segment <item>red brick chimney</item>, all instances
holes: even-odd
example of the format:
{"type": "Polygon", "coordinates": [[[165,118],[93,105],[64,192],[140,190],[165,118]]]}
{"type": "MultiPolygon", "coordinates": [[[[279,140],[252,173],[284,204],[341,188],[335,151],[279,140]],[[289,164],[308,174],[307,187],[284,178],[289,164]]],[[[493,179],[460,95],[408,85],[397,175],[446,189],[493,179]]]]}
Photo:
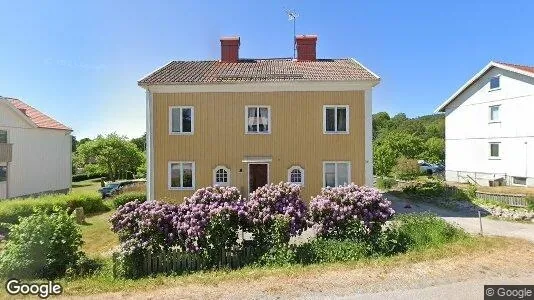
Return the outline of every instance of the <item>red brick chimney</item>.
{"type": "Polygon", "coordinates": [[[234,36],[230,37],[221,37],[220,41],[221,43],[221,62],[226,62],[231,63],[238,62],[239,58],[239,54],[240,38],[237,36],[234,36]]]}
{"type": "Polygon", "coordinates": [[[297,61],[316,61],[316,49],[317,35],[296,35],[297,57],[297,61]]]}

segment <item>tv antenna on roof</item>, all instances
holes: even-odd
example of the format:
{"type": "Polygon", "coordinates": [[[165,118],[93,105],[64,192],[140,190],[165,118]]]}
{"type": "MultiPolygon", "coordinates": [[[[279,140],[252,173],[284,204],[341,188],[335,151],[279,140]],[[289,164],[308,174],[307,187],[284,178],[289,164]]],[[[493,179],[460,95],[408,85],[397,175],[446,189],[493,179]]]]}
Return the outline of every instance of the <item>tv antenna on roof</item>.
{"type": "Polygon", "coordinates": [[[300,16],[293,10],[286,10],[287,16],[288,14],[289,21],[293,21],[293,30],[294,44],[293,51],[294,49],[293,55],[293,59],[295,59],[296,53],[296,19],[300,16]]]}

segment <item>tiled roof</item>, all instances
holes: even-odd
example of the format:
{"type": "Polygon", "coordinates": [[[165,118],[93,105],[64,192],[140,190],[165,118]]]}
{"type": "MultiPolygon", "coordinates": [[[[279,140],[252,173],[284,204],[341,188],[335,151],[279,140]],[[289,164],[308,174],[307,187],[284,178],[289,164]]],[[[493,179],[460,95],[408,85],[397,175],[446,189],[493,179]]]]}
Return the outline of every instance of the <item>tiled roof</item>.
{"type": "Polygon", "coordinates": [[[18,109],[26,115],[37,127],[42,128],[64,130],[72,130],[72,129],[64,125],[29,105],[25,103],[18,99],[10,98],[0,97],[0,100],[4,100],[8,101],[17,109],[18,109]]]}
{"type": "Polygon", "coordinates": [[[534,66],[529,66],[514,64],[501,62],[497,62],[497,63],[508,66],[514,68],[524,71],[532,73],[534,73],[534,66]]]}
{"type": "Polygon", "coordinates": [[[142,79],[137,83],[141,86],[163,84],[188,84],[211,83],[252,82],[301,81],[341,81],[364,80],[378,80],[378,77],[359,63],[352,59],[319,59],[315,61],[296,61],[292,59],[243,59],[235,63],[215,61],[173,61],[142,79]]]}

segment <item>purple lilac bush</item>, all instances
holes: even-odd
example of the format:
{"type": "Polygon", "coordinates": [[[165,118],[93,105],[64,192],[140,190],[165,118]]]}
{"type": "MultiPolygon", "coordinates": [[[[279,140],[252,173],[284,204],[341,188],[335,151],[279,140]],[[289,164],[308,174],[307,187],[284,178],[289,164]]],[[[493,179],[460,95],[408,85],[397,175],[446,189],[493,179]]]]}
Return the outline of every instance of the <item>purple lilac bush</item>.
{"type": "Polygon", "coordinates": [[[236,187],[205,187],[197,190],[190,198],[186,198],[185,202],[180,205],[177,217],[177,230],[183,242],[183,246],[187,252],[197,252],[205,250],[214,244],[221,243],[220,239],[226,239],[222,242],[227,246],[237,243],[237,232],[241,224],[247,223],[248,214],[245,208],[243,200],[239,191],[236,187]],[[225,223],[218,227],[218,231],[210,230],[214,227],[209,225],[215,220],[225,223]]]}
{"type": "Polygon", "coordinates": [[[166,204],[156,201],[149,201],[142,203],[138,201],[129,202],[119,208],[111,217],[112,230],[119,235],[122,251],[126,254],[131,254],[137,250],[156,251],[177,247],[184,251],[198,253],[206,250],[210,245],[217,242],[218,238],[217,234],[225,234],[224,246],[237,241],[237,230],[242,223],[247,223],[246,219],[248,215],[245,209],[243,200],[237,188],[233,187],[206,187],[196,191],[190,198],[186,198],[184,203],[178,205],[166,204]],[[213,231],[209,232],[210,224],[215,218],[219,223],[224,222],[218,232],[213,231]],[[233,234],[232,238],[227,236],[233,234]]]}
{"type": "Polygon", "coordinates": [[[111,216],[110,221],[112,225],[111,230],[118,234],[122,251],[126,254],[131,254],[137,251],[157,251],[170,248],[178,243],[178,233],[176,229],[176,217],[180,211],[176,205],[162,203],[157,201],[148,201],[143,203],[136,200],[125,204],[119,207],[115,213],[111,216]]]}
{"type": "Polygon", "coordinates": [[[246,203],[246,209],[248,212],[252,228],[271,227],[277,217],[285,217],[289,222],[289,230],[291,235],[297,235],[307,228],[307,207],[300,197],[301,186],[285,182],[281,182],[276,185],[272,184],[266,185],[251,193],[249,199],[246,203]]]}
{"type": "Polygon", "coordinates": [[[386,221],[392,217],[395,212],[391,207],[391,202],[386,199],[378,190],[370,187],[359,186],[351,184],[330,188],[323,188],[320,194],[312,199],[310,206],[310,219],[314,224],[319,236],[327,237],[337,235],[343,235],[343,231],[346,229],[350,222],[359,221],[367,233],[373,232],[380,228],[386,221]]]}

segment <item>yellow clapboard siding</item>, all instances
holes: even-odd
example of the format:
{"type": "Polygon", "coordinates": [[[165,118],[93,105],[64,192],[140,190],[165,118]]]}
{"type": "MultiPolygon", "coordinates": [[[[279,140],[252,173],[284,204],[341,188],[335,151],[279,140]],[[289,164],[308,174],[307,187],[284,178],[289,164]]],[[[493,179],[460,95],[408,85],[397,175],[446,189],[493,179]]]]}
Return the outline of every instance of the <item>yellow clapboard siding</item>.
{"type": "Polygon", "coordinates": [[[351,161],[351,180],[358,185],[363,185],[365,180],[364,159],[365,136],[364,129],[364,91],[320,92],[304,92],[196,93],[153,94],[155,198],[180,203],[184,197],[192,195],[192,191],[172,191],[168,189],[168,161],[195,161],[196,169],[196,188],[213,185],[213,169],[220,164],[231,169],[231,185],[239,187],[246,196],[247,190],[247,164],[242,162],[244,156],[269,156],[273,159],[269,167],[269,182],[276,183],[287,180],[287,169],[294,165],[302,166],[305,171],[305,183],[302,197],[308,202],[310,197],[319,193],[323,183],[322,172],[323,161],[351,161]],[[264,135],[245,134],[245,109],[246,105],[271,105],[271,134],[264,135]],[[349,126],[350,134],[323,134],[323,105],[349,105],[349,126]],[[169,135],[169,106],[182,106],[180,105],[194,106],[194,135],[169,135]]]}

